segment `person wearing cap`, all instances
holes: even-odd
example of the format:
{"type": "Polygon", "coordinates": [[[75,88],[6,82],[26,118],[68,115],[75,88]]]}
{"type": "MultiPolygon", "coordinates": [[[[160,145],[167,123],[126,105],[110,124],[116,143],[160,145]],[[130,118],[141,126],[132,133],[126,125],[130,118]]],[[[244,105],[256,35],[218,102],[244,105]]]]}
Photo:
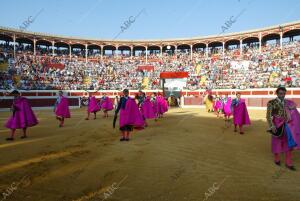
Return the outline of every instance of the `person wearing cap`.
{"type": "Polygon", "coordinates": [[[292,163],[292,150],[296,149],[300,149],[300,115],[297,109],[296,105],[293,101],[285,99],[286,91],[287,91],[285,87],[281,86],[277,88],[276,93],[277,97],[274,99],[269,101],[267,105],[267,109],[266,118],[268,123],[269,129],[268,131],[272,133],[271,142],[271,148],[274,155],[274,163],[279,166],[281,165],[280,158],[280,153],[285,153],[285,164],[288,169],[292,170],[296,170],[292,163]]]}
{"type": "Polygon", "coordinates": [[[85,120],[89,120],[90,116],[90,113],[93,113],[94,115],[94,121],[96,118],[96,113],[101,110],[101,108],[97,101],[96,97],[89,93],[88,101],[87,112],[87,118],[86,116],[85,120]]]}
{"type": "Polygon", "coordinates": [[[100,103],[101,105],[101,109],[103,110],[104,116],[102,117],[107,118],[108,118],[108,111],[110,111],[114,109],[112,100],[104,93],[102,98],[101,99],[100,103]]]}
{"type": "Polygon", "coordinates": [[[54,108],[54,112],[56,116],[56,119],[60,121],[59,127],[63,127],[64,126],[64,122],[65,118],[70,118],[71,116],[69,108],[69,105],[68,98],[64,96],[62,91],[59,91],[59,96],[57,98],[54,108]]]}
{"type": "Polygon", "coordinates": [[[12,114],[10,118],[8,120],[5,125],[5,127],[11,129],[11,135],[8,139],[7,137],[6,140],[14,140],[15,133],[16,129],[22,129],[23,133],[21,137],[22,139],[27,138],[27,129],[28,127],[32,127],[38,124],[38,121],[31,107],[27,98],[21,96],[19,92],[20,91],[15,90],[10,93],[14,97],[13,102],[11,108],[12,114]]]}
{"type": "Polygon", "coordinates": [[[247,108],[245,101],[246,100],[241,98],[241,93],[239,92],[236,93],[236,98],[232,100],[231,105],[231,110],[233,114],[233,120],[234,128],[234,132],[237,132],[237,125],[239,128],[239,132],[240,134],[244,134],[243,127],[245,125],[250,125],[251,123],[247,108]]]}
{"type": "Polygon", "coordinates": [[[120,130],[122,134],[120,141],[129,141],[130,139],[130,134],[133,130],[134,128],[139,129],[143,129],[145,124],[143,117],[139,110],[138,105],[133,98],[129,97],[129,90],[124,88],[123,93],[123,97],[121,97],[120,101],[117,108],[115,112],[114,125],[118,114],[120,111],[120,121],[119,119],[120,130]]]}

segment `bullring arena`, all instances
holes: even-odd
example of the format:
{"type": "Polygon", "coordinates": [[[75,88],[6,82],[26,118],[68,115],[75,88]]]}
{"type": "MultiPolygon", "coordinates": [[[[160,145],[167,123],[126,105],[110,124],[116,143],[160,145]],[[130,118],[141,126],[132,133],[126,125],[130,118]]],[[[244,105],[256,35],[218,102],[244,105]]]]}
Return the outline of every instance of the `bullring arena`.
{"type": "Polygon", "coordinates": [[[13,119],[18,111],[15,107],[14,90],[18,90],[19,96],[27,98],[39,123],[27,129],[27,138],[21,139],[22,129],[17,130],[14,139],[5,140],[11,135],[11,131],[4,126],[0,127],[0,201],[136,201],[300,201],[300,151],[294,150],[292,154],[294,171],[285,166],[283,155],[280,166],[274,164],[271,148],[271,134],[267,132],[269,128],[266,117],[267,103],[276,97],[276,88],[280,85],[287,87],[286,98],[300,106],[300,84],[299,49],[300,21],[247,31],[202,37],[159,40],[101,40],[54,35],[4,27],[0,27],[0,85],[0,110],[1,114],[0,122],[3,126],[11,116],[13,119]],[[229,122],[225,121],[222,108],[218,118],[215,112],[208,112],[206,108],[208,94],[213,97],[213,104],[227,96],[234,99],[239,93],[242,97],[249,113],[251,124],[243,127],[243,132],[234,132],[233,118],[231,115],[229,122]],[[129,101],[135,97],[141,113],[148,124],[143,125],[143,129],[133,129],[129,140],[120,141],[119,118],[114,119],[115,110],[126,108],[119,97],[126,96],[122,89],[129,89],[129,101]],[[168,111],[163,113],[163,118],[156,117],[148,120],[143,113],[138,101],[142,93],[154,104],[156,95],[168,102],[168,111]],[[102,109],[97,113],[97,118],[93,120],[93,115],[86,121],[89,97],[95,97],[96,102],[101,103],[105,96],[116,107],[108,112],[108,118],[103,118],[102,109]],[[67,98],[71,116],[59,124],[60,118],[56,110],[62,99],[57,97],[60,92],[67,98]],[[116,128],[112,125],[116,119],[116,128]]]}
{"type": "MultiPolygon", "coordinates": [[[[6,157],[1,157],[1,177],[2,189],[6,188],[14,182],[20,182],[18,189],[9,199],[14,200],[101,200],[105,199],[118,200],[204,200],[239,200],[287,200],[296,201],[300,198],[299,189],[299,171],[291,172],[282,167],[273,166],[270,150],[270,134],[266,133],[265,110],[254,106],[249,112],[252,124],[245,129],[245,135],[233,133],[233,126],[227,127],[222,119],[217,119],[213,113],[207,113],[203,107],[188,106],[184,108],[171,108],[164,118],[160,119],[156,122],[152,120],[147,128],[141,131],[134,131],[131,142],[127,144],[119,144],[119,130],[112,128],[112,115],[107,119],[100,117],[95,120],[85,121],[86,107],[72,109],[72,118],[66,123],[64,128],[58,128],[52,110],[40,109],[36,111],[40,124],[30,129],[30,138],[23,140],[18,139],[11,143],[7,143],[3,140],[10,132],[6,129],[1,129],[1,153],[6,157]],[[112,195],[108,194],[109,190],[113,184],[117,185],[120,181],[119,187],[112,191],[112,195]]],[[[4,124],[10,112],[2,112],[0,123],[4,124]]],[[[295,165],[299,164],[299,151],[293,154],[295,165]]],[[[257,98],[251,101],[259,103],[265,102],[257,98]]],[[[190,103],[192,97],[187,97],[185,102],[190,103]]],[[[193,101],[201,100],[200,96],[193,101]]]]}

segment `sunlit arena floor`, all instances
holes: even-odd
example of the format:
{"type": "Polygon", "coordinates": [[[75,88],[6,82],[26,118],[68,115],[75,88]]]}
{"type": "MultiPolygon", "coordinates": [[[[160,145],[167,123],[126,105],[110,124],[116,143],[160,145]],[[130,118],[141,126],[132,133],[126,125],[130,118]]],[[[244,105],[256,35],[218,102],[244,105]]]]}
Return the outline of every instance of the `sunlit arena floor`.
{"type": "MultiPolygon", "coordinates": [[[[288,170],[283,166],[279,168],[273,164],[273,159],[270,149],[270,136],[266,131],[265,111],[250,111],[252,125],[245,128],[245,134],[241,135],[233,132],[233,127],[226,128],[223,119],[219,119],[213,114],[208,114],[202,109],[184,109],[176,108],[170,110],[159,122],[149,121],[149,127],[141,131],[134,131],[130,142],[119,142],[119,128],[112,129],[112,113],[108,119],[103,119],[101,112],[96,120],[85,121],[85,109],[78,109],[72,110],[72,118],[66,120],[64,128],[59,128],[51,110],[36,111],[40,124],[28,130],[29,139],[20,139],[20,131],[17,132],[16,140],[12,142],[5,141],[10,131],[2,127],[0,133],[0,200],[15,201],[131,201],[270,201],[300,201],[300,152],[293,152],[294,165],[299,169],[295,172],[288,170]]],[[[2,111],[0,119],[2,126],[10,114],[2,111]]]]}

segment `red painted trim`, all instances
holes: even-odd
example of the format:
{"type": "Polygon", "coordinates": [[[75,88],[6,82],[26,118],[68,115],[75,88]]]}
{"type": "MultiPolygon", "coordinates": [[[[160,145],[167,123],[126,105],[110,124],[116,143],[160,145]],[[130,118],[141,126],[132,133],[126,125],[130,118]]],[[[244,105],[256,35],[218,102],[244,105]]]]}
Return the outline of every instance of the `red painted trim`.
{"type": "Polygon", "coordinates": [[[187,73],[189,72],[161,72],[160,74],[160,78],[164,79],[171,78],[187,78],[189,74],[187,73]]]}
{"type": "Polygon", "coordinates": [[[252,95],[268,95],[268,91],[252,91],[252,95]]]}

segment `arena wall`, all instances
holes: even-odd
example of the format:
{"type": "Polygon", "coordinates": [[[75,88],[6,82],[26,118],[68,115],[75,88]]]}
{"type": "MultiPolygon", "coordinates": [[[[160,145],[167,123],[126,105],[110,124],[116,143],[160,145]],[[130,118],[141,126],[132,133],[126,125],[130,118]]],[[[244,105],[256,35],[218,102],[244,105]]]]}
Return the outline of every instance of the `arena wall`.
{"type": "MultiPolygon", "coordinates": [[[[227,94],[231,97],[235,97],[236,93],[240,91],[242,98],[246,99],[246,103],[249,108],[258,109],[266,109],[267,103],[270,100],[275,98],[276,96],[275,92],[277,88],[263,88],[261,89],[249,89],[245,90],[229,89],[224,90],[224,89],[213,90],[212,93],[214,95],[223,95],[227,94]]],[[[185,90],[181,92],[181,106],[184,108],[189,108],[204,107],[203,102],[205,95],[205,90],[202,90],[188,91],[185,90]]],[[[292,100],[300,107],[300,88],[289,88],[287,92],[286,98],[292,100]]]]}
{"type": "MultiPolygon", "coordinates": [[[[58,94],[58,90],[29,90],[31,91],[23,90],[19,90],[22,96],[28,98],[31,105],[34,109],[48,109],[53,108],[58,94]]],[[[122,91],[112,90],[91,91],[79,90],[64,90],[64,95],[68,96],[69,101],[69,105],[73,108],[80,108],[82,105],[82,101],[81,101],[83,97],[88,97],[89,93],[99,99],[105,94],[110,97],[113,102],[116,96],[122,95],[122,91]]],[[[8,93],[10,91],[0,90],[0,111],[9,110],[12,104],[13,97],[8,93]]],[[[150,95],[154,92],[158,92],[162,93],[162,90],[144,90],[146,95],[150,95]]],[[[134,96],[139,90],[130,90],[130,96],[134,96]]]]}
{"type": "MultiPolygon", "coordinates": [[[[217,90],[213,90],[212,93],[214,95],[223,95],[227,94],[231,97],[235,97],[236,93],[239,92],[242,94],[242,98],[246,99],[246,103],[249,108],[265,109],[268,101],[276,97],[275,92],[276,88],[267,88],[263,89],[255,89],[239,90],[235,89],[217,90]]],[[[42,109],[53,108],[53,106],[57,97],[58,90],[36,90],[24,91],[20,90],[21,95],[28,98],[33,108],[38,109],[42,109]]],[[[82,97],[88,97],[88,93],[90,93],[98,98],[102,97],[105,94],[114,100],[115,96],[119,96],[123,93],[121,91],[113,90],[90,91],[78,90],[67,90],[63,92],[69,97],[69,103],[72,108],[77,108],[81,107],[82,103],[82,97]]],[[[205,90],[196,90],[192,91],[188,90],[182,90],[181,93],[181,107],[186,108],[196,108],[205,107],[203,102],[205,95],[205,90]]],[[[0,110],[8,110],[11,106],[13,97],[9,95],[9,91],[0,90],[0,110]]],[[[286,98],[293,100],[300,108],[300,88],[289,88],[287,92],[286,98]]],[[[144,90],[146,95],[150,95],[154,92],[162,93],[162,90],[144,90]]],[[[130,95],[133,96],[139,91],[137,90],[130,90],[130,95]]]]}

